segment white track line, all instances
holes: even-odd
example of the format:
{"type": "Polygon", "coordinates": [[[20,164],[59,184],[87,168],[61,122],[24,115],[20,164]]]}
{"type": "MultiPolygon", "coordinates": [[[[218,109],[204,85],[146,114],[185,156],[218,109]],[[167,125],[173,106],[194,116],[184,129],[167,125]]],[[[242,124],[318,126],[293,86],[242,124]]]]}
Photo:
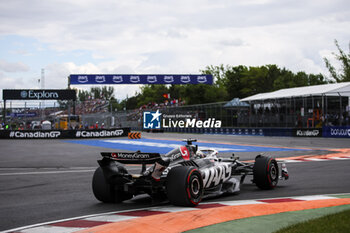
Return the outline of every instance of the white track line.
{"type": "Polygon", "coordinates": [[[77,170],[59,171],[50,171],[32,172],[20,172],[14,173],[16,172],[10,173],[0,173],[0,176],[5,176],[22,175],[33,175],[50,174],[54,174],[71,173],[77,173],[88,172],[92,172],[96,170],[94,169],[92,170],[77,170]]]}

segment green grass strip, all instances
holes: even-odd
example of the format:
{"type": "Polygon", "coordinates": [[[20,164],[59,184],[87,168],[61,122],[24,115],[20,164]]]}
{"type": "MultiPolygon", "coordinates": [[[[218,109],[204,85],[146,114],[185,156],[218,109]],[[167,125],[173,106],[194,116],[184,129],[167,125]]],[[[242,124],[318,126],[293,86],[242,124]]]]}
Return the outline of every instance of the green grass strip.
{"type": "Polygon", "coordinates": [[[345,194],[341,195],[339,194],[336,194],[332,195],[327,195],[330,196],[338,198],[350,198],[350,194],[345,194]]]}
{"type": "Polygon", "coordinates": [[[350,232],[350,210],[346,210],[339,213],[332,214],[319,218],[311,220],[287,227],[280,230],[275,233],[331,233],[329,232],[336,233],[350,232]]]}
{"type": "MultiPolygon", "coordinates": [[[[207,233],[218,232],[223,233],[227,232],[234,233],[269,233],[277,231],[277,230],[309,220],[340,212],[343,211],[350,210],[350,205],[341,205],[343,206],[338,206],[323,208],[305,210],[280,213],[279,214],[267,215],[242,219],[235,220],[213,225],[192,230],[186,232],[193,233],[207,233]]],[[[333,232],[332,230],[327,232],[333,232]]]]}

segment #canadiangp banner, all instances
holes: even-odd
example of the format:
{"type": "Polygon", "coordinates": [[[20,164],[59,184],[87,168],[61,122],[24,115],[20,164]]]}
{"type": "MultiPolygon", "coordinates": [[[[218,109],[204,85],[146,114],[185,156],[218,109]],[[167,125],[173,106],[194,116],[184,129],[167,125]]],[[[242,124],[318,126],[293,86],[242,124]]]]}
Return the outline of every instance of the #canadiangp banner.
{"type": "Polygon", "coordinates": [[[108,74],[70,74],[70,84],[74,85],[100,84],[207,84],[211,85],[213,82],[213,75],[170,75],[172,74],[166,75],[130,75],[108,74]]]}
{"type": "Polygon", "coordinates": [[[0,130],[0,139],[54,139],[75,138],[95,138],[116,137],[120,137],[127,136],[130,131],[130,128],[117,128],[113,129],[106,129],[84,130],[0,130]]]}

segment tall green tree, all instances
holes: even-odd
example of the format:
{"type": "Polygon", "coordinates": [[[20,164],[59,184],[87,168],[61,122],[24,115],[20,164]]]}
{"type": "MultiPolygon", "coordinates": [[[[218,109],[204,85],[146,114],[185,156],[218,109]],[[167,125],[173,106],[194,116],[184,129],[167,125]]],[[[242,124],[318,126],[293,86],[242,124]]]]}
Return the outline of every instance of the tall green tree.
{"type": "Polygon", "coordinates": [[[145,85],[140,88],[141,92],[141,95],[138,100],[138,106],[146,105],[149,103],[155,102],[156,103],[160,103],[164,102],[164,99],[163,94],[165,94],[169,92],[168,87],[165,85],[145,85]]]}
{"type": "Polygon", "coordinates": [[[97,99],[112,100],[116,99],[114,97],[114,87],[108,86],[103,86],[102,88],[100,87],[94,87],[90,88],[90,91],[84,90],[79,90],[78,93],[78,97],[79,101],[85,101],[89,99],[90,98],[97,99]]]}
{"type": "Polygon", "coordinates": [[[78,90],[78,100],[80,101],[84,101],[88,100],[90,94],[89,91],[85,90],[78,90]]]}
{"type": "Polygon", "coordinates": [[[332,53],[335,57],[340,63],[341,67],[340,71],[337,71],[335,67],[331,64],[328,58],[324,58],[324,60],[325,64],[331,75],[336,81],[337,82],[346,82],[350,81],[350,42],[349,45],[349,53],[347,54],[341,49],[337,40],[335,40],[335,44],[337,48],[338,52],[339,53],[332,53]]]}

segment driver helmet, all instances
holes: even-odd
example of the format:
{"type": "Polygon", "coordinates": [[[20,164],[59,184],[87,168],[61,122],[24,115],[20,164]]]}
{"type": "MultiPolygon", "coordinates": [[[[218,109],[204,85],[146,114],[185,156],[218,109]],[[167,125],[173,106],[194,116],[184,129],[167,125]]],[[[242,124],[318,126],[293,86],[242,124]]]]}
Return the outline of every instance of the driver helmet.
{"type": "Polygon", "coordinates": [[[206,154],[199,150],[197,150],[196,155],[196,157],[201,158],[205,158],[206,156],[206,154]]]}

